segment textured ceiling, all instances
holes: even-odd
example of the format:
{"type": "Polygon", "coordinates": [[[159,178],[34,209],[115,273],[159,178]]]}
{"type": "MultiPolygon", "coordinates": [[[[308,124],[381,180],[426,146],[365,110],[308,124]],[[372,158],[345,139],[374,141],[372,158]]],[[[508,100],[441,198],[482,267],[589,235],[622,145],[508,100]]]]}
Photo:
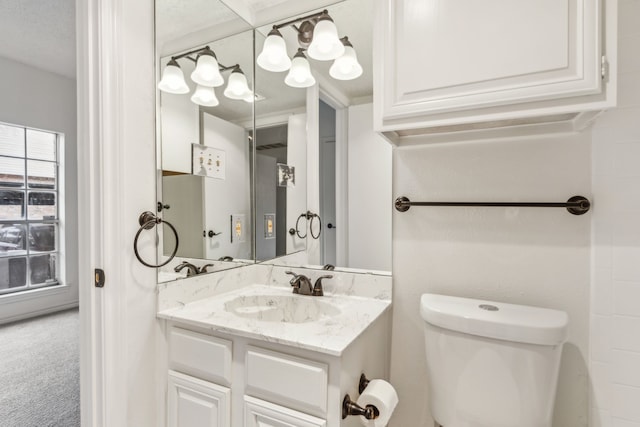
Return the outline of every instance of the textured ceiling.
{"type": "Polygon", "coordinates": [[[0,56],[42,69],[69,77],[74,79],[76,66],[75,55],[75,0],[0,0],[0,56]]]}

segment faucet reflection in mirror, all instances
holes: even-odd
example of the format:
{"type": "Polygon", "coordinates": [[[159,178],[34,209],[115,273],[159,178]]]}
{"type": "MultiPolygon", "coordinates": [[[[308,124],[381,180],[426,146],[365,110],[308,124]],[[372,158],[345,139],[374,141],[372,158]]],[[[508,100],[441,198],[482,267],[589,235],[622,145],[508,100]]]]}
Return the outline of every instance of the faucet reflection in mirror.
{"type": "Polygon", "coordinates": [[[312,74],[305,52],[313,59],[321,61],[335,60],[330,70],[330,76],[338,80],[352,80],[362,75],[363,69],[357,59],[357,55],[348,37],[339,38],[336,26],[326,10],[324,11],[273,26],[264,42],[262,51],[257,60],[258,65],[265,70],[275,72],[290,71],[285,78],[285,83],[292,87],[303,88],[313,86],[316,82],[312,74]],[[288,57],[286,43],[280,29],[289,26],[296,30],[299,47],[292,60],[288,57]],[[299,26],[294,25],[300,22],[299,26]]]}
{"type": "Polygon", "coordinates": [[[253,102],[254,96],[248,85],[246,77],[238,64],[227,66],[219,64],[216,56],[208,46],[171,57],[163,72],[161,81],[157,85],[161,91],[174,94],[188,94],[189,89],[184,79],[184,75],[177,60],[185,58],[196,63],[196,67],[190,77],[197,85],[190,101],[202,106],[213,107],[219,105],[214,88],[224,85],[224,79],[221,73],[232,69],[224,94],[228,99],[243,100],[247,102],[253,102]],[[197,54],[196,60],[191,56],[197,54]]]}

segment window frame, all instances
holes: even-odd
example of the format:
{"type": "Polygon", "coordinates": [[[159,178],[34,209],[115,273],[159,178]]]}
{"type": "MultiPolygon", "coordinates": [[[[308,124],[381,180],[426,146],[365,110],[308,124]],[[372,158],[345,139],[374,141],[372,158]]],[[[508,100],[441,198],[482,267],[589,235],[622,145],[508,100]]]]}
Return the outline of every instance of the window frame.
{"type": "Polygon", "coordinates": [[[0,227],[7,225],[18,225],[24,228],[24,249],[15,255],[9,254],[0,256],[0,261],[6,260],[7,264],[13,259],[25,259],[24,286],[10,287],[0,290],[0,298],[20,295],[30,291],[46,288],[53,288],[64,284],[62,279],[64,266],[63,262],[64,234],[61,230],[61,214],[64,210],[63,201],[61,197],[63,181],[61,156],[64,134],[56,131],[35,128],[3,122],[0,122],[4,126],[21,129],[23,134],[23,140],[24,156],[1,154],[0,158],[17,159],[23,162],[22,172],[24,176],[23,186],[15,187],[7,184],[7,182],[0,181],[0,190],[7,191],[14,191],[22,193],[22,217],[18,219],[0,219],[0,227]],[[29,131],[43,132],[54,135],[54,160],[30,157],[29,146],[29,131]],[[29,161],[52,163],[54,174],[52,188],[46,187],[30,186],[29,173],[29,161]],[[40,251],[32,247],[30,240],[32,226],[51,224],[54,228],[53,234],[54,242],[53,250],[40,251]],[[30,197],[31,193],[48,193],[54,195],[55,205],[54,219],[44,214],[41,218],[30,218],[30,208],[33,209],[38,204],[31,204],[30,197]],[[32,283],[32,270],[33,260],[38,257],[52,255],[56,258],[53,264],[53,279],[46,280],[40,283],[32,283]]]}

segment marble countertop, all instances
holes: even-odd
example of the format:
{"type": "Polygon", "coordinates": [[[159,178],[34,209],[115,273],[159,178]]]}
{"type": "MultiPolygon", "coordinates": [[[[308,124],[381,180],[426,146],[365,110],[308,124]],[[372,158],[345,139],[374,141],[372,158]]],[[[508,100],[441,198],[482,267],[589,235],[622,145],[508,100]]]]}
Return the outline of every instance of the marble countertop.
{"type": "Polygon", "coordinates": [[[160,311],[158,317],[181,323],[254,339],[272,342],[338,356],[371,324],[391,306],[391,301],[364,297],[327,294],[321,297],[316,297],[292,294],[290,287],[270,286],[256,284],[160,311]],[[250,306],[246,317],[234,313],[232,307],[236,307],[246,299],[255,300],[258,295],[266,307],[264,319],[270,317],[277,319],[282,313],[271,316],[267,313],[279,310],[289,314],[290,310],[297,318],[305,321],[293,322],[260,320],[264,313],[252,314],[250,306]],[[309,321],[305,316],[318,317],[314,320],[309,321]],[[306,299],[299,302],[298,298],[306,299]],[[301,312],[308,309],[309,313],[301,312]]]}

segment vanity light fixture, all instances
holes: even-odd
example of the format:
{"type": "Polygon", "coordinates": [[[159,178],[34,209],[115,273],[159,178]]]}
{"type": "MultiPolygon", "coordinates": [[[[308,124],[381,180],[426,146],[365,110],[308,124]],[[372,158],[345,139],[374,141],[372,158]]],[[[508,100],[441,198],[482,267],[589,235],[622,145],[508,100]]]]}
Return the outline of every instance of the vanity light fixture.
{"type": "Polygon", "coordinates": [[[326,9],[318,19],[313,32],[313,38],[307,52],[311,58],[318,60],[334,60],[341,56],[344,52],[345,48],[339,38],[336,26],[326,9]]]}
{"type": "Polygon", "coordinates": [[[291,66],[292,62],[289,58],[286,48],[286,44],[279,30],[274,27],[269,33],[264,42],[262,51],[257,58],[257,62],[259,66],[268,71],[277,72],[287,71],[291,66]]]}
{"type": "Polygon", "coordinates": [[[214,88],[206,86],[201,85],[197,85],[196,89],[190,99],[196,104],[204,106],[213,107],[219,105],[219,101],[216,96],[214,88]]]}
{"type": "Polygon", "coordinates": [[[191,75],[191,79],[196,83],[203,86],[214,87],[218,87],[224,85],[224,80],[220,72],[218,61],[213,51],[207,46],[204,50],[197,55],[196,63],[196,67],[191,75]]]}
{"type": "Polygon", "coordinates": [[[233,69],[232,73],[229,77],[227,87],[224,92],[224,95],[228,98],[238,100],[244,100],[252,95],[252,93],[248,86],[246,77],[238,65],[236,65],[233,69]]]}
{"type": "Polygon", "coordinates": [[[314,85],[316,81],[311,72],[308,60],[304,54],[304,49],[299,48],[292,61],[291,67],[285,79],[285,83],[289,86],[299,88],[309,87],[314,85]]]}
{"type": "Polygon", "coordinates": [[[340,80],[350,80],[359,77],[362,73],[362,68],[358,62],[356,53],[347,37],[338,38],[338,31],[334,22],[327,10],[275,25],[265,39],[262,50],[257,59],[257,64],[266,71],[279,72],[290,70],[285,79],[285,83],[290,86],[304,88],[315,84],[306,55],[304,53],[305,49],[310,58],[324,61],[335,60],[330,72],[331,77],[340,80]],[[298,43],[300,47],[291,61],[287,55],[286,44],[280,29],[289,26],[293,27],[298,35],[298,43]]]}
{"type": "Polygon", "coordinates": [[[173,57],[168,63],[163,72],[161,80],[158,85],[159,89],[165,92],[175,94],[184,94],[189,92],[189,88],[185,82],[183,73],[177,61],[173,57]]]}
{"type": "Polygon", "coordinates": [[[189,88],[185,81],[184,75],[177,60],[185,58],[197,64],[190,77],[197,85],[196,89],[191,97],[191,101],[199,105],[212,107],[220,104],[216,96],[214,88],[224,84],[222,72],[232,70],[224,93],[226,97],[236,100],[243,100],[250,103],[254,101],[254,95],[248,85],[246,77],[237,63],[231,66],[224,66],[218,62],[215,54],[208,45],[204,47],[197,49],[172,57],[163,71],[162,77],[157,86],[161,91],[174,94],[185,94],[189,92],[189,88]],[[197,55],[195,59],[191,55],[197,55]]]}
{"type": "Polygon", "coordinates": [[[340,39],[345,48],[344,54],[335,60],[329,71],[330,76],[338,80],[352,80],[362,75],[363,69],[357,59],[357,55],[351,43],[349,41],[347,36],[340,39]]]}

